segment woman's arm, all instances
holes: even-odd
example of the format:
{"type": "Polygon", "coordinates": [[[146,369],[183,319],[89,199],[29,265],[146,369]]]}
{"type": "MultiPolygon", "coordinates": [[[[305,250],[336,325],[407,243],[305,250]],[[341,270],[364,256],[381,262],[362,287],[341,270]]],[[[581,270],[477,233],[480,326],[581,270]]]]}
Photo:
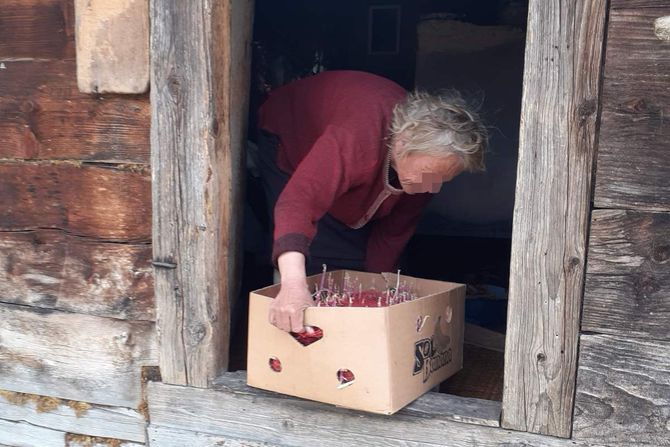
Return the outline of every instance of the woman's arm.
{"type": "Polygon", "coordinates": [[[307,286],[305,267],[305,257],[301,252],[289,251],[283,253],[277,258],[277,262],[281,277],[280,292],[270,305],[269,322],[283,331],[302,332],[304,328],[304,310],[314,304],[313,300],[307,286]]]}

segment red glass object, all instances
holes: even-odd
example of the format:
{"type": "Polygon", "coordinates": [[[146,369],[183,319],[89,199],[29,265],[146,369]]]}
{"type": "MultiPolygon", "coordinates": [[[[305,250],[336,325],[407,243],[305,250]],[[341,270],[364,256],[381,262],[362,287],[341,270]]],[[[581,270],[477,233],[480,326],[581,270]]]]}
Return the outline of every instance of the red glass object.
{"type": "Polygon", "coordinates": [[[275,372],[281,372],[282,368],[281,363],[279,359],[275,357],[271,357],[269,360],[269,365],[271,369],[275,372]]]}
{"type": "Polygon", "coordinates": [[[315,326],[309,326],[303,331],[298,333],[294,332],[290,332],[290,335],[301,344],[304,346],[307,346],[319,340],[323,337],[323,331],[319,328],[315,326]]]}
{"type": "Polygon", "coordinates": [[[356,379],[352,371],[348,369],[341,369],[337,371],[337,378],[341,385],[344,385],[352,382],[356,379]]]}

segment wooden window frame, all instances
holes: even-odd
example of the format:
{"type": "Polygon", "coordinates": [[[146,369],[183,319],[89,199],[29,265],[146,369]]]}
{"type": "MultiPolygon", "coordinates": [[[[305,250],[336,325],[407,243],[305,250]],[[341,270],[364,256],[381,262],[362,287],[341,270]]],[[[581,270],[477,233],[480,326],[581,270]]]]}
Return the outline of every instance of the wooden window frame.
{"type": "MultiPolygon", "coordinates": [[[[238,291],[240,202],[250,58],[249,44],[253,14],[253,0],[151,0],[151,102],[152,106],[151,157],[153,188],[153,245],[161,372],[164,383],[207,388],[228,365],[229,303],[238,291]]],[[[506,428],[564,437],[570,437],[574,402],[580,310],[583,288],[602,62],[607,0],[568,0],[557,2],[531,0],[529,8],[511,267],[503,401],[501,424],[506,428]]]]}

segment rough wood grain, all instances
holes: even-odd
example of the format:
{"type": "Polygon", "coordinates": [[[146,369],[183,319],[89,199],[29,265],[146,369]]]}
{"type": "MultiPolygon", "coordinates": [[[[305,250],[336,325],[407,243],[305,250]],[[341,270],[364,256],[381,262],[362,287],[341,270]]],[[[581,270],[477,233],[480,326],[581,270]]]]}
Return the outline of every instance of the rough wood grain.
{"type": "MultiPolygon", "coordinates": [[[[499,426],[500,412],[500,402],[471,398],[467,398],[446,394],[430,392],[425,394],[402,410],[405,415],[432,417],[437,414],[444,418],[458,422],[464,422],[495,427],[499,426]]],[[[276,393],[253,388],[246,384],[246,372],[225,373],[216,378],[212,383],[211,389],[222,392],[277,397],[276,393]]]]}
{"type": "Polygon", "coordinates": [[[575,415],[574,438],[591,443],[603,443],[620,446],[649,446],[657,447],[670,445],[670,343],[645,341],[605,335],[581,335],[580,353],[575,415]]]}
{"type": "Polygon", "coordinates": [[[153,322],[132,322],[84,315],[72,314],[8,304],[0,304],[0,389],[56,397],[105,405],[136,408],[141,400],[141,366],[158,364],[157,343],[153,322]]]}
{"type": "Polygon", "coordinates": [[[593,210],[582,320],[582,331],[617,334],[628,337],[641,337],[653,340],[670,340],[670,242],[670,213],[652,213],[617,210],[593,210]]]}
{"type": "Polygon", "coordinates": [[[150,197],[151,179],[149,173],[142,168],[125,169],[117,166],[103,167],[65,163],[52,164],[0,163],[0,206],[4,210],[0,215],[0,230],[29,230],[41,228],[56,228],[81,236],[87,236],[110,241],[126,241],[149,242],[151,233],[150,197]]]}
{"type": "Polygon", "coordinates": [[[153,179],[153,259],[177,265],[172,269],[156,269],[155,286],[161,342],[161,373],[165,382],[205,386],[228,364],[230,301],[236,294],[238,278],[236,271],[236,230],[239,226],[242,148],[239,140],[244,138],[242,114],[233,110],[244,110],[248,89],[241,87],[249,78],[232,72],[243,69],[248,62],[235,57],[249,58],[250,20],[234,22],[233,17],[246,17],[254,6],[252,1],[209,0],[202,2],[185,2],[174,0],[153,0],[151,4],[152,102],[151,144],[153,179]]]}
{"type": "Polygon", "coordinates": [[[65,439],[65,447],[138,447],[142,447],[146,445],[143,443],[141,444],[113,438],[97,437],[85,436],[67,433],[65,439]]]}
{"type": "Polygon", "coordinates": [[[148,447],[181,447],[185,446],[194,447],[279,447],[275,444],[271,444],[263,442],[256,442],[226,438],[226,437],[171,428],[150,426],[147,430],[148,432],[148,447]]]}
{"type": "Polygon", "coordinates": [[[654,22],[659,16],[670,15],[670,1],[662,0],[656,3],[658,7],[615,10],[610,14],[607,44],[607,52],[603,90],[602,114],[595,189],[595,206],[599,208],[620,208],[670,211],[670,122],[667,118],[670,114],[670,44],[656,37],[654,22]]]}
{"type": "Polygon", "coordinates": [[[148,384],[148,397],[151,422],[149,428],[150,436],[158,436],[163,429],[181,432],[186,445],[197,447],[211,445],[209,437],[219,437],[240,442],[250,441],[251,445],[266,443],[279,446],[327,445],[332,447],[369,446],[438,446],[448,445],[452,447],[475,446],[481,447],[498,446],[582,446],[587,444],[540,435],[510,431],[499,428],[453,422],[438,411],[412,415],[404,409],[392,416],[373,415],[280,395],[260,392],[251,394],[191,388],[152,382],[148,384]],[[190,439],[185,436],[188,431],[193,435],[190,439]]]}
{"type": "Polygon", "coordinates": [[[100,406],[87,404],[82,402],[62,401],[53,400],[53,406],[46,409],[38,407],[37,396],[18,394],[8,394],[0,390],[0,414],[4,420],[16,422],[25,422],[35,426],[71,433],[135,441],[145,443],[146,439],[144,416],[136,410],[125,408],[100,406]]]}
{"type": "Polygon", "coordinates": [[[79,92],[76,83],[76,68],[74,60],[62,61],[22,61],[3,61],[5,68],[0,70],[0,132],[2,139],[0,146],[0,158],[37,159],[74,159],[105,162],[136,163],[149,163],[149,133],[150,111],[148,95],[136,96],[104,95],[89,96],[79,92]]]}
{"type": "Polygon", "coordinates": [[[23,58],[46,59],[75,59],[75,50],[73,24],[74,19],[71,0],[3,0],[0,9],[0,60],[23,58]]]}
{"type": "Polygon", "coordinates": [[[149,81],[149,0],[74,0],[76,22],[77,80],[80,91],[87,93],[109,92],[120,93],[143,93],[148,89],[149,81]]]}
{"type": "Polygon", "coordinates": [[[28,305],[43,308],[123,319],[140,320],[156,320],[153,294],[153,274],[151,264],[151,247],[147,244],[128,244],[108,243],[77,237],[55,229],[23,232],[0,232],[0,302],[28,305]]]}
{"type": "Polygon", "coordinates": [[[18,446],[23,447],[65,447],[65,433],[42,427],[35,426],[25,422],[17,422],[7,421],[0,419],[0,444],[14,447],[18,446]]]}
{"type": "Polygon", "coordinates": [[[655,8],[662,7],[670,5],[670,2],[667,0],[611,0],[611,9],[615,10],[620,9],[628,9],[651,8],[655,8]]]}
{"type": "Polygon", "coordinates": [[[530,1],[525,61],[519,155],[513,229],[502,421],[504,427],[565,437],[570,437],[577,354],[577,347],[591,187],[591,174],[595,149],[595,135],[606,6],[605,0],[571,0],[558,2],[530,1]]]}

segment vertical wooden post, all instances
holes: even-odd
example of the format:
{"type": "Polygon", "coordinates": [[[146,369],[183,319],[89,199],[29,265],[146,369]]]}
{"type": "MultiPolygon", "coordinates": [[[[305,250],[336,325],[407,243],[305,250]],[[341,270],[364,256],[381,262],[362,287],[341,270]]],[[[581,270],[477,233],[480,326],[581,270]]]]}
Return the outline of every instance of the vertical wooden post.
{"type": "Polygon", "coordinates": [[[238,292],[236,272],[239,219],[241,212],[241,185],[249,75],[252,0],[151,0],[151,103],[152,107],[151,158],[153,185],[153,246],[161,373],[164,382],[204,387],[228,364],[230,302],[238,292]]]}
{"type": "Polygon", "coordinates": [[[514,216],[502,421],[503,427],[569,438],[571,431],[576,373],[577,348],[591,193],[591,187],[607,1],[600,0],[531,0],[529,6],[517,183],[514,216]]]}

